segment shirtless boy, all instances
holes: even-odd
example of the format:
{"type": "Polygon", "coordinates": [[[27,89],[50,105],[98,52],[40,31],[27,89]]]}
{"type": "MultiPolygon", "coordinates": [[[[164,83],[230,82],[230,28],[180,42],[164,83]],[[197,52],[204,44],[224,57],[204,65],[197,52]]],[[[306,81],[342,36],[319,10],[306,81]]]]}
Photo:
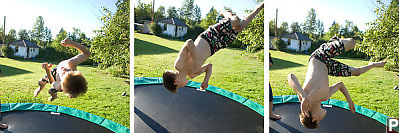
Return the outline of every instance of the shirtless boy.
{"type": "Polygon", "coordinates": [[[330,59],[346,51],[353,49],[355,45],[355,41],[352,38],[340,39],[335,36],[328,42],[323,44],[314,52],[312,54],[310,58],[304,84],[302,88],[294,74],[289,74],[287,78],[289,84],[296,92],[301,103],[300,121],[302,125],[308,128],[317,128],[319,122],[324,118],[326,114],[326,110],[321,108],[321,102],[327,100],[335,93],[339,90],[343,93],[349,105],[350,110],[355,114],[355,109],[354,104],[343,82],[339,82],[329,87],[329,80],[328,75],[333,76],[342,76],[346,77],[353,76],[358,76],[375,67],[383,67],[386,63],[385,61],[375,62],[370,62],[368,65],[360,67],[351,67],[332,59],[330,59]]]}
{"type": "Polygon", "coordinates": [[[222,48],[226,48],[228,44],[230,44],[245,27],[249,24],[259,11],[263,10],[264,4],[263,1],[261,4],[257,5],[255,9],[247,16],[242,20],[237,16],[230,11],[228,11],[222,16],[226,17],[218,23],[209,27],[209,28],[198,36],[194,43],[192,39],[187,40],[181,49],[177,58],[175,62],[174,66],[176,70],[168,70],[164,72],[163,77],[163,84],[168,90],[172,92],[176,92],[178,88],[186,86],[189,81],[186,77],[188,76],[191,80],[192,79],[205,72],[206,74],[204,79],[201,85],[202,90],[207,88],[208,84],[212,71],[212,64],[207,64],[203,65],[206,60],[216,52],[222,48]]]}
{"type": "Polygon", "coordinates": [[[73,98],[77,97],[87,92],[87,81],[83,76],[81,72],[77,71],[77,66],[87,60],[90,56],[90,51],[83,45],[73,41],[69,39],[64,39],[66,40],[61,41],[61,45],[65,47],[72,47],[80,51],[82,53],[67,60],[62,61],[55,67],[51,70],[52,64],[44,63],[40,66],[46,71],[46,75],[43,78],[39,80],[38,84],[39,86],[34,93],[34,98],[38,95],[48,82],[50,83],[52,88],[49,90],[49,94],[52,96],[48,98],[51,102],[52,101],[57,98],[57,92],[64,92],[68,98],[73,98]]]}

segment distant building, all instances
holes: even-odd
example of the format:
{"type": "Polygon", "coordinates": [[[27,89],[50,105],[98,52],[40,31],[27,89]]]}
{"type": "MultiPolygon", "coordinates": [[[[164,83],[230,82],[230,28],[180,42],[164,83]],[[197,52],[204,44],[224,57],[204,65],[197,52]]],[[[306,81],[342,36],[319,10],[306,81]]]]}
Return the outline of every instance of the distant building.
{"type": "Polygon", "coordinates": [[[311,44],[312,40],[308,37],[298,32],[293,32],[295,33],[290,33],[282,36],[282,40],[287,44],[287,49],[289,49],[297,51],[303,51],[308,50],[311,46],[311,44]]]}
{"type": "Polygon", "coordinates": [[[14,56],[16,56],[24,58],[32,58],[38,55],[39,53],[39,48],[41,48],[34,43],[27,40],[18,40],[16,41],[15,41],[8,43],[9,47],[10,47],[15,51],[14,56]]]}
{"type": "Polygon", "coordinates": [[[186,33],[187,35],[187,30],[189,26],[185,24],[185,23],[178,19],[173,17],[169,18],[162,19],[158,21],[158,25],[160,25],[163,31],[162,30],[162,34],[168,35],[173,37],[177,37],[184,36],[186,33]]]}

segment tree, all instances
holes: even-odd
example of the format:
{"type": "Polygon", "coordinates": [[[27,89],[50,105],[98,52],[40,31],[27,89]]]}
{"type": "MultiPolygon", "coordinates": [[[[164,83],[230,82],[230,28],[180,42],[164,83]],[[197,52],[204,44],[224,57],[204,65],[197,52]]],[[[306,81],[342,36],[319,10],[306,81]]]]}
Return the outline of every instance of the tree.
{"type": "Polygon", "coordinates": [[[164,6],[160,6],[154,14],[154,18],[155,20],[159,20],[165,18],[166,14],[165,16],[165,7],[164,6]]]}
{"type": "Polygon", "coordinates": [[[21,40],[30,40],[28,32],[24,29],[22,29],[18,31],[18,39],[21,40]]]}
{"type": "Polygon", "coordinates": [[[193,20],[195,24],[196,24],[200,23],[201,17],[201,10],[199,6],[197,5],[195,5],[193,13],[193,20]]]}
{"type": "Polygon", "coordinates": [[[10,42],[15,41],[17,40],[16,31],[15,29],[10,29],[10,30],[6,36],[6,42],[10,42]]]}
{"type": "Polygon", "coordinates": [[[319,20],[317,20],[316,27],[317,34],[316,35],[316,40],[318,40],[318,39],[323,37],[324,35],[324,26],[323,22],[322,22],[319,20]]]}
{"type": "Polygon", "coordinates": [[[293,22],[293,24],[292,22],[290,26],[291,32],[302,32],[301,29],[301,28],[298,22],[293,22]]]}
{"type": "Polygon", "coordinates": [[[310,35],[311,39],[313,37],[316,30],[317,22],[316,17],[316,13],[315,9],[312,8],[309,12],[308,10],[308,14],[305,21],[304,25],[303,29],[304,27],[304,32],[309,35],[310,35]]]}
{"type": "Polygon", "coordinates": [[[219,15],[219,12],[215,9],[212,7],[209,12],[206,16],[206,18],[201,21],[200,25],[203,29],[207,29],[210,26],[217,23],[217,19],[219,15]]]}
{"type": "Polygon", "coordinates": [[[178,17],[178,14],[176,8],[172,6],[173,7],[169,7],[167,10],[168,17],[178,17]]]}
{"type": "Polygon", "coordinates": [[[272,36],[277,36],[275,34],[276,26],[276,22],[274,18],[273,20],[269,21],[269,35],[272,36]]]}
{"type": "MultiPolygon", "coordinates": [[[[246,28],[242,30],[242,32],[238,35],[237,39],[247,46],[246,51],[253,52],[254,52],[265,49],[264,48],[264,9],[261,9],[255,17],[249,24],[246,28]]],[[[248,9],[247,12],[250,12],[248,9]]]]}
{"type": "Polygon", "coordinates": [[[105,14],[101,19],[104,25],[100,29],[95,31],[96,35],[93,39],[90,50],[92,54],[92,58],[95,62],[99,63],[99,68],[111,68],[118,72],[113,75],[129,75],[130,57],[130,38],[129,40],[130,34],[130,21],[125,20],[129,20],[130,12],[130,4],[129,0],[118,0],[116,3],[117,9],[115,13],[113,13],[106,8],[102,8],[105,14]]]}
{"type": "Polygon", "coordinates": [[[45,45],[44,43],[43,45],[44,33],[44,20],[42,16],[38,16],[40,17],[36,18],[35,24],[34,24],[32,32],[32,39],[36,42],[38,46],[44,47],[45,45]]]}
{"type": "Polygon", "coordinates": [[[357,50],[365,53],[370,56],[371,56],[371,60],[375,61],[386,58],[388,63],[385,66],[386,69],[391,70],[399,70],[399,26],[398,28],[399,22],[399,0],[392,0],[389,5],[386,5],[380,1],[377,1],[378,6],[375,10],[376,18],[373,22],[368,23],[369,29],[367,29],[364,36],[365,38],[362,43],[356,46],[357,50]]]}
{"type": "Polygon", "coordinates": [[[152,4],[149,4],[141,3],[140,0],[138,0],[138,3],[136,8],[134,8],[134,21],[137,22],[141,22],[143,20],[151,20],[152,4]]]}
{"type": "Polygon", "coordinates": [[[51,29],[50,29],[47,27],[45,27],[44,32],[44,40],[43,38],[44,43],[46,46],[51,44],[52,40],[52,36],[51,29]]]}
{"type": "Polygon", "coordinates": [[[194,0],[184,0],[183,4],[181,8],[182,18],[186,23],[191,25],[192,23],[193,14],[194,4],[194,0]]]}
{"type": "Polygon", "coordinates": [[[335,35],[339,36],[340,34],[340,30],[341,28],[339,24],[334,21],[333,22],[331,26],[330,26],[329,30],[324,37],[325,40],[328,40],[335,35]]]}
{"type": "Polygon", "coordinates": [[[282,23],[279,28],[278,31],[278,35],[282,35],[280,36],[287,34],[289,32],[288,23],[286,22],[282,22],[282,23]]]}

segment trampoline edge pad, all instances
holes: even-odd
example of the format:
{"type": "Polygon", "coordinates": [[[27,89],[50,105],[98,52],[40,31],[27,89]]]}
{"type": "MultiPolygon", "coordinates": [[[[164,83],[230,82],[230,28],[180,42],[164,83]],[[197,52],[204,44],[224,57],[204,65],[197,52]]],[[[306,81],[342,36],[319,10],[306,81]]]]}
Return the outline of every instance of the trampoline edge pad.
{"type": "MultiPolygon", "coordinates": [[[[386,125],[386,119],[388,116],[370,109],[357,105],[355,105],[356,112],[363,115],[375,120],[385,125],[386,125]]],[[[273,104],[280,104],[290,102],[299,102],[298,96],[296,95],[284,95],[280,96],[273,96],[273,104]]],[[[326,104],[331,105],[342,108],[348,110],[349,110],[349,106],[347,102],[339,100],[334,99],[330,99],[326,101],[321,102],[323,103],[321,104],[326,104]]]]}
{"type": "Polygon", "coordinates": [[[65,114],[79,118],[86,120],[106,128],[114,132],[119,133],[129,133],[130,131],[128,128],[117,123],[99,116],[80,110],[72,108],[61,106],[45,104],[37,103],[3,103],[5,104],[1,104],[1,112],[20,111],[38,111],[53,112],[65,114]]]}
{"type": "MultiPolygon", "coordinates": [[[[261,115],[264,116],[264,106],[261,105],[255,102],[241,96],[232,92],[225,90],[211,85],[210,84],[206,90],[228,98],[244,105],[248,107],[256,112],[261,115]]],[[[163,83],[163,79],[158,77],[134,77],[134,85],[140,85],[157,84],[161,84],[163,83]]],[[[193,81],[189,81],[189,82],[186,86],[195,88],[199,88],[201,87],[201,83],[193,81]]]]}

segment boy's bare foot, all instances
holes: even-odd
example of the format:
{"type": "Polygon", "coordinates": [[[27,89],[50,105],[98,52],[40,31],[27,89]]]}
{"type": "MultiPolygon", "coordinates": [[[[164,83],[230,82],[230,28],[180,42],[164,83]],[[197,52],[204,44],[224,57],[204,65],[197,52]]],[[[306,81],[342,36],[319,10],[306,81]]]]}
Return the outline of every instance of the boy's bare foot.
{"type": "Polygon", "coordinates": [[[53,97],[49,97],[48,100],[51,101],[55,100],[57,97],[57,96],[53,97]]]}
{"type": "Polygon", "coordinates": [[[375,67],[384,67],[384,65],[388,62],[384,61],[380,61],[378,62],[369,62],[369,65],[373,65],[375,67]]]}
{"type": "Polygon", "coordinates": [[[0,124],[0,128],[4,129],[9,127],[8,126],[7,124],[6,124],[0,124]]]}
{"type": "Polygon", "coordinates": [[[280,115],[270,114],[269,118],[270,116],[270,119],[274,120],[278,120],[282,118],[281,117],[280,115]]]}

